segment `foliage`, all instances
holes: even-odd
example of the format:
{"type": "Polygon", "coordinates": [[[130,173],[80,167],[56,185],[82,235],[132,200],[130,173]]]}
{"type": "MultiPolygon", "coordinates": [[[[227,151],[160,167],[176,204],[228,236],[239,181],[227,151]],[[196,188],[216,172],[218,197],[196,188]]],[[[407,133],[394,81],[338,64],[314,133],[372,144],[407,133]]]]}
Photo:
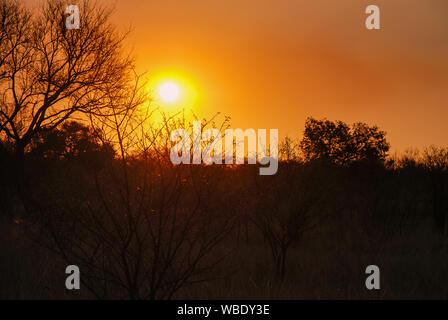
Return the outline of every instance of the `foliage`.
{"type": "Polygon", "coordinates": [[[312,118],[308,118],[305,124],[305,128],[302,141],[300,143],[300,148],[306,161],[315,160],[322,160],[341,165],[346,165],[356,161],[366,161],[373,162],[378,161],[382,162],[385,160],[390,147],[385,137],[386,133],[382,131],[376,126],[369,126],[364,123],[355,123],[351,127],[345,123],[341,121],[317,120],[312,118]]]}

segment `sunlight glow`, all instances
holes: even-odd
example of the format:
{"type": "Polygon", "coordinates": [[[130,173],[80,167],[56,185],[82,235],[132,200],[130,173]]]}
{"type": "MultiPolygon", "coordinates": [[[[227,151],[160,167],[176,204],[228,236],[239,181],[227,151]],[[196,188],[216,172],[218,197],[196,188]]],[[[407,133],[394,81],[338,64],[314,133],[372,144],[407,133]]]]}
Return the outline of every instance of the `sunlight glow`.
{"type": "Polygon", "coordinates": [[[196,78],[189,74],[179,69],[165,69],[163,70],[153,70],[148,77],[147,87],[153,99],[152,102],[153,107],[158,108],[164,112],[178,112],[181,110],[190,110],[198,113],[201,103],[199,86],[196,78]]]}

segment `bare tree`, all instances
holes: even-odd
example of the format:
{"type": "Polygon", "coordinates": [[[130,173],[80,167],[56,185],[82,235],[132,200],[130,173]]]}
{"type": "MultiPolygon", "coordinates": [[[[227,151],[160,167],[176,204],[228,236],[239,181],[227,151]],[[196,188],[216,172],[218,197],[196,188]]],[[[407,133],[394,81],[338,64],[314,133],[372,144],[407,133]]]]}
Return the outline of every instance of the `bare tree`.
{"type": "MultiPolygon", "coordinates": [[[[286,274],[288,252],[290,248],[301,240],[305,232],[318,226],[323,219],[328,216],[328,202],[333,195],[334,185],[330,183],[323,168],[315,168],[311,165],[307,166],[293,163],[289,165],[284,164],[278,174],[265,181],[262,177],[258,182],[256,191],[261,201],[256,205],[252,220],[270,246],[275,275],[280,286],[286,274]]],[[[332,210],[338,210],[336,205],[332,210]]]]}
{"type": "MultiPolygon", "coordinates": [[[[207,187],[212,178],[204,173],[205,168],[174,166],[167,160],[162,141],[170,141],[165,131],[148,129],[146,118],[150,115],[136,97],[140,96],[137,89],[123,100],[129,113],[104,117],[96,124],[110,130],[107,138],[115,140],[119,155],[113,165],[94,174],[94,192],[84,193],[79,197],[83,200],[64,201],[64,205],[49,208],[41,221],[41,228],[36,238],[68,263],[78,265],[83,271],[82,283],[98,298],[163,299],[172,299],[179,290],[189,285],[213,279],[215,268],[221,261],[224,255],[219,252],[219,244],[230,231],[231,221],[226,214],[226,204],[214,190],[207,187]],[[144,127],[146,135],[140,134],[144,127]]],[[[166,129],[176,125],[174,120],[165,121],[166,129]]]]}
{"type": "Polygon", "coordinates": [[[0,149],[9,157],[12,168],[20,182],[23,169],[23,159],[25,151],[34,136],[43,131],[52,130],[69,118],[82,117],[82,114],[101,114],[105,108],[109,108],[107,96],[109,92],[119,92],[131,80],[133,64],[131,59],[123,53],[122,45],[126,34],[120,34],[109,22],[111,10],[92,3],[88,0],[84,0],[80,2],[81,22],[80,30],[67,30],[65,24],[66,17],[65,10],[68,2],[61,0],[49,0],[35,13],[31,13],[22,3],[12,0],[0,0],[0,137],[0,149]],[[12,148],[8,149],[4,142],[8,140],[12,148]]]}

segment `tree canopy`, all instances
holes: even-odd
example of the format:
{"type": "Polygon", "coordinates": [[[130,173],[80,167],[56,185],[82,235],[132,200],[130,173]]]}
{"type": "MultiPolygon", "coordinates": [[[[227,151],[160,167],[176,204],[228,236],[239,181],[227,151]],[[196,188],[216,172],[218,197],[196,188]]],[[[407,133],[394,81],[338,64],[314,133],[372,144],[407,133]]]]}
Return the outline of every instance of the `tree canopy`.
{"type": "MultiPolygon", "coordinates": [[[[15,154],[24,154],[24,149],[39,132],[53,130],[68,119],[83,113],[99,114],[103,108],[110,108],[111,96],[120,95],[129,84],[132,74],[132,61],[128,56],[123,54],[122,45],[124,37],[109,22],[110,10],[86,0],[80,1],[79,5],[82,16],[80,29],[68,30],[65,25],[66,16],[65,9],[69,2],[62,0],[48,0],[41,9],[33,12],[20,2],[13,0],[0,0],[0,135],[3,141],[7,140],[13,145],[15,154]]],[[[7,152],[6,148],[0,144],[2,151],[7,152]]]]}
{"type": "Polygon", "coordinates": [[[300,143],[300,148],[305,161],[318,160],[324,160],[341,165],[345,165],[357,161],[384,161],[387,156],[390,146],[386,139],[386,132],[382,131],[376,126],[370,126],[362,122],[355,123],[351,126],[341,121],[332,121],[325,119],[321,120],[317,120],[313,118],[308,118],[305,124],[305,128],[302,141],[300,143]]]}

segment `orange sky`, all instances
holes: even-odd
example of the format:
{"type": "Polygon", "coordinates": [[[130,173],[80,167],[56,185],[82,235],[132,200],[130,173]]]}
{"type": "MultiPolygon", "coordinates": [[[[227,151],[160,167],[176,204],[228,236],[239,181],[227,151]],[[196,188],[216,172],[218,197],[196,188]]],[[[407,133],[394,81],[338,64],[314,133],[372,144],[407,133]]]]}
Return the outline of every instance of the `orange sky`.
{"type": "Polygon", "coordinates": [[[116,5],[115,23],[122,27],[132,25],[134,30],[128,42],[136,55],[139,72],[147,71],[154,75],[165,70],[178,70],[194,80],[200,91],[200,115],[209,116],[219,111],[232,117],[232,126],[244,128],[279,128],[280,136],[289,135],[300,138],[306,116],[351,122],[360,121],[378,125],[387,132],[394,150],[402,151],[411,146],[420,148],[431,144],[446,145],[448,113],[446,103],[448,91],[448,1],[442,0],[243,0],[101,0],[116,5]],[[374,3],[381,8],[382,31],[368,31],[364,26],[366,6],[374,3]]]}

